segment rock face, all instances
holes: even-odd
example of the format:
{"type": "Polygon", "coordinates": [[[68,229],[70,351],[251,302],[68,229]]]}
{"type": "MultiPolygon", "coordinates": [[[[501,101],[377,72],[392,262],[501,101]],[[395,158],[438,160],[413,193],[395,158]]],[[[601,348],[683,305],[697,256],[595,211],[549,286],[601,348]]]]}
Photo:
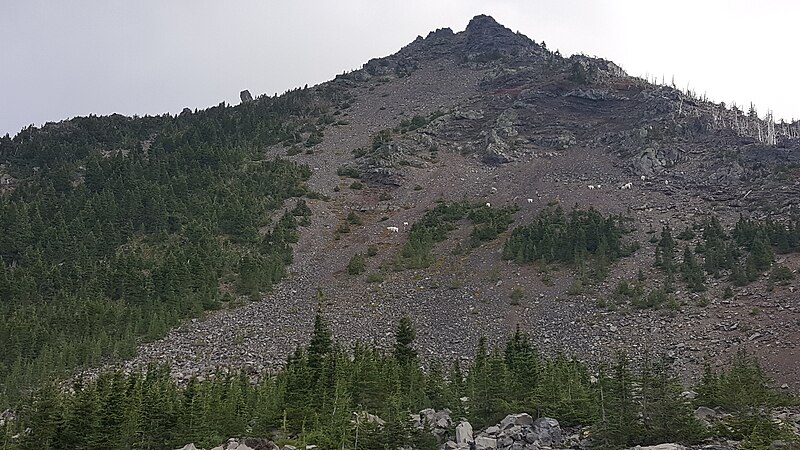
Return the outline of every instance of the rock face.
{"type": "Polygon", "coordinates": [[[485,15],[479,15],[471,19],[464,32],[465,40],[463,49],[466,54],[475,54],[488,51],[505,52],[512,54],[517,54],[523,52],[531,47],[535,45],[531,40],[524,36],[515,33],[495,21],[492,17],[485,15]]]}
{"type": "Polygon", "coordinates": [[[249,90],[244,90],[240,92],[240,97],[241,103],[245,103],[249,102],[253,100],[253,98],[249,90]]]}

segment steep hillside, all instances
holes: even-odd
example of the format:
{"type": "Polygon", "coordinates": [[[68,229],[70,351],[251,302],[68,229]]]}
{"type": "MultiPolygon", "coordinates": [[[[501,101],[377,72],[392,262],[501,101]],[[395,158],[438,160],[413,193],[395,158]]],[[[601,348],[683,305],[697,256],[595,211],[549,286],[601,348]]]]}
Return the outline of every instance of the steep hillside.
{"type": "MultiPolygon", "coordinates": [[[[797,386],[797,334],[792,332],[800,316],[795,281],[770,283],[769,272],[743,287],[729,280],[731,270],[705,275],[705,292],[691,292],[679,274],[662,298],[650,301],[631,299],[660,289],[668,275],[654,266],[657,238],[666,225],[676,234],[694,226],[694,232],[679,240],[674,260],[679,266],[684,245],[701,245],[702,223],[715,217],[730,231],[740,216],[781,221],[792,219],[798,200],[798,124],[773,124],[666,86],[657,86],[627,75],[609,61],[581,56],[564,58],[480,15],[461,34],[441,29],[406,46],[396,54],[367,62],[362,70],[341,75],[325,85],[348,91],[354,100],[336,116],[342,125],[325,131],[323,141],[308,150],[282,146],[267,149],[268,156],[286,156],[311,166],[310,188],[328,197],[307,202],[313,212],[310,225],[302,230],[289,279],[259,301],[174,330],[165,340],[144,346],[133,365],[167,357],[185,375],[217,366],[263,368],[279,362],[301,339],[318,307],[330,317],[335,334],[349,341],[366,340],[387,343],[394,318],[411,313],[419,327],[420,353],[425,358],[469,357],[481,334],[498,344],[517,325],[531,333],[546,352],[567,352],[589,360],[605,359],[613,348],[640,355],[644,350],[669,353],[690,376],[708,356],[714,361],[744,345],[765,357],[778,380],[797,386]],[[399,270],[397,260],[415,224],[439,203],[465,200],[494,207],[517,206],[512,228],[530,223],[551,203],[632,218],[629,240],[642,248],[610,265],[608,277],[584,281],[574,268],[560,264],[517,264],[501,257],[507,232],[476,247],[470,243],[471,222],[462,219],[445,240],[433,246],[434,263],[424,269],[399,270]],[[373,254],[365,257],[365,272],[355,275],[347,273],[353,256],[373,254]],[[639,294],[619,294],[624,280],[641,285],[639,294]]],[[[778,249],[777,264],[797,272],[798,255],[778,249]]]]}
{"type": "MultiPolygon", "coordinates": [[[[222,368],[257,370],[275,367],[309,335],[315,311],[323,310],[337,337],[349,343],[366,340],[388,345],[395,319],[406,312],[413,318],[418,331],[418,351],[423,360],[470,358],[481,335],[498,345],[519,325],[546,354],[565,352],[595,364],[619,349],[636,356],[646,351],[667,353],[690,378],[707,357],[714,361],[746,346],[764,358],[778,383],[799,387],[800,299],[796,291],[800,231],[795,216],[800,196],[800,123],[780,124],[628,75],[610,61],[578,55],[566,58],[480,15],[458,34],[444,28],[322,85],[208,110],[154,118],[90,117],[29,129],[0,141],[3,225],[1,291],[4,300],[0,333],[15,351],[4,354],[0,375],[18,387],[27,379],[119,355],[128,367],[142,367],[152,361],[170,361],[178,378],[222,368]],[[531,256],[506,242],[518,227],[541,223],[548,239],[572,226],[554,211],[558,204],[565,211],[595,209],[603,218],[576,226],[582,243],[570,256],[531,256]],[[619,215],[620,252],[591,243],[600,222],[619,215]],[[62,297],[76,305],[67,316],[47,310],[48,299],[62,297]],[[164,258],[182,268],[176,274],[158,272],[164,258]],[[458,202],[453,214],[436,216],[433,208],[458,202]],[[135,343],[158,337],[184,319],[183,325],[133,351],[135,343]],[[720,263],[710,255],[721,247],[732,255],[720,263]]],[[[531,230],[520,247],[545,248],[531,230]]]]}

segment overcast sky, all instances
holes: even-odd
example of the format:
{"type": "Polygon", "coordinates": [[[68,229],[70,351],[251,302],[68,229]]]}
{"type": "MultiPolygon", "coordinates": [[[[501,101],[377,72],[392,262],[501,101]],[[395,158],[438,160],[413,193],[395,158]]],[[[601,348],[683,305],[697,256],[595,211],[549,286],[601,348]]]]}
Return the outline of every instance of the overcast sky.
{"type": "Polygon", "coordinates": [[[584,0],[497,0],[407,0],[394,2],[375,0],[208,1],[204,0],[0,0],[0,134],[15,134],[22,127],[86,114],[143,114],[178,113],[183,107],[202,108],[225,102],[236,104],[241,89],[249,89],[254,96],[322,82],[344,71],[356,69],[369,59],[391,54],[415,38],[439,27],[462,31],[472,16],[483,13],[564,55],[583,53],[613,60],[632,75],[662,75],[715,100],[747,105],[754,101],[761,115],[770,107],[777,118],[800,118],[800,92],[798,88],[800,1],[790,0],[584,0]]]}

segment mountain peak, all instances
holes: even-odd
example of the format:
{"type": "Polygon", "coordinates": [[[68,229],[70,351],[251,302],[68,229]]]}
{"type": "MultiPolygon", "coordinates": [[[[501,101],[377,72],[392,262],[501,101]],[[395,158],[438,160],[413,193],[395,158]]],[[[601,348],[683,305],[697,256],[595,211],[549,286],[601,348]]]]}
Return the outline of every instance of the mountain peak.
{"type": "Polygon", "coordinates": [[[503,29],[507,29],[500,24],[492,17],[484,14],[480,14],[473,17],[468,24],[465,31],[472,31],[486,29],[496,28],[503,29]]]}
{"type": "Polygon", "coordinates": [[[516,54],[535,45],[535,43],[523,35],[514,32],[499,23],[493,17],[486,15],[478,15],[471,19],[463,34],[465,38],[465,49],[468,53],[486,51],[500,51],[506,53],[516,54]]]}
{"type": "Polygon", "coordinates": [[[467,30],[475,29],[488,28],[506,28],[499,24],[492,16],[488,16],[485,14],[479,14],[472,18],[467,25],[467,30]]]}

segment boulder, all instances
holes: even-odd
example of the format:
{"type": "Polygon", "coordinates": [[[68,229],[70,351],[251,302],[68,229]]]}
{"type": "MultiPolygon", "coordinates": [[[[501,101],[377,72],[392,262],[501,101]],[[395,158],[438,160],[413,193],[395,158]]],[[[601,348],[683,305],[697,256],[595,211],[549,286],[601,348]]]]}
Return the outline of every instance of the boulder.
{"type": "Polygon", "coordinates": [[[562,437],[562,430],[557,420],[552,418],[543,417],[535,420],[533,423],[533,431],[538,437],[538,442],[542,445],[550,447],[557,446],[561,443],[562,437]]]}
{"type": "Polygon", "coordinates": [[[534,421],[530,415],[526,413],[522,413],[518,414],[512,414],[508,415],[503,419],[499,425],[499,429],[505,430],[517,425],[522,427],[529,426],[533,425],[534,421]]]}
{"type": "Polygon", "coordinates": [[[697,408],[694,412],[694,417],[699,420],[708,423],[712,422],[720,417],[719,413],[713,409],[706,407],[702,406],[697,408]]]}
{"type": "Polygon", "coordinates": [[[483,436],[479,436],[474,440],[475,446],[475,450],[497,450],[497,439],[483,436]]]}
{"type": "Polygon", "coordinates": [[[487,428],[484,433],[490,435],[496,435],[500,432],[500,428],[497,426],[491,426],[487,428]]]}
{"type": "Polygon", "coordinates": [[[263,438],[244,438],[244,444],[248,447],[254,450],[279,450],[279,448],[274,442],[269,439],[263,438]]]}
{"type": "Polygon", "coordinates": [[[686,447],[678,444],[672,443],[663,443],[665,444],[660,444],[652,446],[643,447],[639,446],[634,447],[634,449],[639,450],[686,450],[686,447]]]}
{"type": "Polygon", "coordinates": [[[473,429],[470,423],[466,421],[462,421],[455,429],[455,442],[458,444],[467,444],[474,441],[473,436],[473,429]]]}
{"type": "Polygon", "coordinates": [[[191,443],[187,444],[180,449],[178,450],[198,450],[194,443],[191,443]]]}
{"type": "Polygon", "coordinates": [[[434,416],[433,425],[439,428],[449,428],[452,424],[452,420],[450,416],[450,409],[443,409],[435,412],[434,416]]]}
{"type": "Polygon", "coordinates": [[[446,439],[448,434],[447,429],[441,428],[436,428],[432,430],[431,429],[431,433],[435,438],[438,443],[444,442],[446,439]]]}
{"type": "Polygon", "coordinates": [[[429,424],[429,425],[434,423],[436,411],[431,408],[427,408],[420,411],[419,415],[424,422],[425,423],[429,424]]]}
{"type": "Polygon", "coordinates": [[[500,138],[495,129],[491,129],[486,137],[484,153],[482,160],[485,163],[491,165],[496,165],[511,162],[512,158],[508,154],[510,149],[509,145],[500,138]]]}
{"type": "Polygon", "coordinates": [[[386,423],[385,421],[378,416],[367,412],[363,411],[359,413],[354,413],[355,417],[356,416],[354,421],[361,423],[375,424],[379,427],[383,427],[386,423]]]}

